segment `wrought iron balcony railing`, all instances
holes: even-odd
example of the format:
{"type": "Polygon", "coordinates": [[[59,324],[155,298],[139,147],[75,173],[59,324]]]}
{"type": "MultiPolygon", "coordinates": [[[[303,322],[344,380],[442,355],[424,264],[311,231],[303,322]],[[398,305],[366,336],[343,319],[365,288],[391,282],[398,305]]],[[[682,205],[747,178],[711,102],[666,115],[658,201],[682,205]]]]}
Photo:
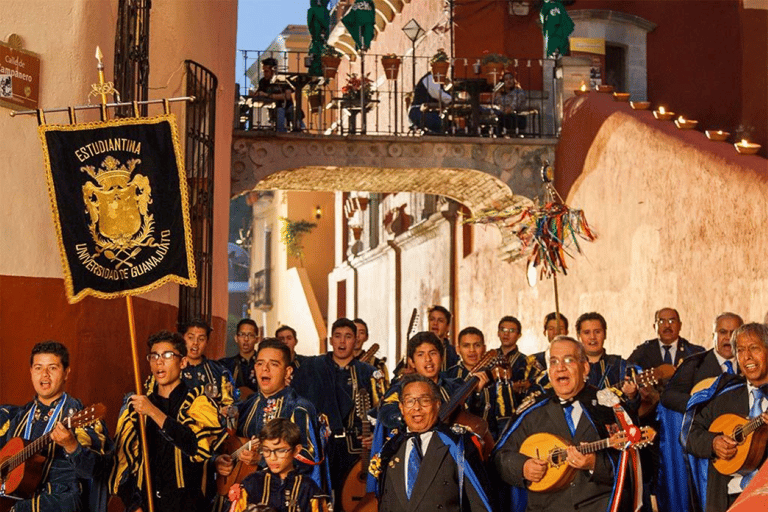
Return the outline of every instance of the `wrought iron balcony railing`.
{"type": "Polygon", "coordinates": [[[454,58],[442,86],[451,98],[445,101],[433,100],[416,107],[412,105],[415,86],[430,70],[430,57],[400,57],[397,71],[391,63],[385,70],[381,55],[367,54],[351,60],[344,57],[332,77],[329,66],[323,67],[326,77],[311,76],[307,71],[311,63],[309,54],[305,52],[241,51],[246,70],[236,95],[237,111],[235,130],[292,130],[318,134],[416,135],[429,131],[420,118],[431,117],[439,119],[439,127],[432,126],[432,132],[445,135],[503,137],[554,137],[558,133],[559,123],[556,106],[555,60],[549,59],[522,59],[510,58],[505,70],[511,72],[517,83],[515,94],[519,96],[514,108],[505,112],[499,95],[504,92],[502,71],[489,71],[478,58],[454,58]],[[260,61],[269,57],[276,58],[278,65],[272,85],[277,90],[290,90],[294,108],[286,110],[284,123],[280,109],[282,103],[266,97],[258,91],[259,80],[263,77],[260,61]],[[360,94],[361,75],[370,81],[368,93],[360,94]],[[505,124],[502,114],[514,114],[511,123],[508,118],[505,124]]]}

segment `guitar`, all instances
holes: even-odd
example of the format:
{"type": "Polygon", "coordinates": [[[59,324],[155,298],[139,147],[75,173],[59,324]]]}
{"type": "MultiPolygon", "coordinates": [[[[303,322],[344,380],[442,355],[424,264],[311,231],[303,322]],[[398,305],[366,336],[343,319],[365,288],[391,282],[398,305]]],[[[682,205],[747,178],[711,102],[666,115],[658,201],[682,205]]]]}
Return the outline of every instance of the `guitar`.
{"type": "Polygon", "coordinates": [[[231,473],[227,477],[217,473],[216,478],[217,494],[227,496],[230,488],[234,485],[239,483],[246,477],[259,469],[259,465],[252,465],[244,464],[239,458],[243,451],[251,451],[253,445],[258,442],[254,440],[249,440],[230,434],[222,445],[225,452],[231,452],[229,455],[233,462],[233,468],[231,473]]]}
{"type": "Polygon", "coordinates": [[[713,465],[718,472],[724,475],[730,475],[741,470],[752,470],[758,468],[765,452],[768,439],[768,426],[763,422],[762,415],[751,419],[747,419],[735,414],[723,414],[714,420],[709,428],[709,432],[727,435],[738,443],[736,455],[730,460],[719,459],[713,459],[713,465]]]}
{"type": "MultiPolygon", "coordinates": [[[[549,465],[543,478],[538,482],[531,482],[528,489],[535,492],[554,492],[569,486],[575,477],[577,469],[567,464],[567,448],[570,443],[555,435],[547,433],[536,433],[527,438],[521,446],[519,452],[529,457],[545,460],[549,465]]],[[[589,454],[607,448],[626,449],[627,437],[625,432],[621,431],[608,438],[593,442],[580,445],[575,448],[582,454],[589,454]]],[[[649,427],[641,427],[639,440],[628,447],[639,448],[647,445],[652,442],[656,434],[655,430],[649,427]]]]}
{"type": "Polygon", "coordinates": [[[359,358],[360,361],[368,364],[372,364],[376,353],[380,348],[379,344],[375,343],[359,358]]]}
{"type": "Polygon", "coordinates": [[[495,349],[485,353],[474,367],[462,386],[441,407],[438,414],[439,421],[447,423],[454,423],[464,426],[479,436],[483,445],[483,457],[486,461],[493,447],[494,442],[485,420],[466,411],[463,406],[467,399],[474,391],[479,380],[478,374],[491,371],[496,366],[503,363],[503,358],[495,349]]]}
{"type": "MultiPolygon", "coordinates": [[[[43,468],[46,458],[39,453],[52,443],[51,431],[32,441],[28,441],[18,437],[11,438],[0,451],[0,484],[6,495],[15,494],[20,498],[29,498],[38,487],[43,475],[43,468]]],[[[69,430],[77,428],[84,428],[100,421],[106,413],[106,408],[103,404],[99,403],[77,412],[73,415],[62,420],[69,430]]],[[[0,502],[0,510],[4,510],[5,503],[0,502]]],[[[8,498],[3,498],[3,502],[12,501],[8,498]]]]}
{"type": "Polygon", "coordinates": [[[676,368],[670,364],[664,364],[657,367],[645,370],[635,375],[632,381],[640,388],[649,388],[650,393],[647,398],[642,398],[638,412],[638,416],[642,418],[653,411],[660,399],[659,393],[655,390],[655,386],[661,382],[669,379],[674,375],[676,368]]]}
{"type": "MultiPolygon", "coordinates": [[[[366,489],[368,470],[370,459],[370,448],[362,448],[360,459],[351,469],[345,479],[342,491],[341,510],[345,512],[361,512],[365,511],[374,512],[378,507],[376,500],[367,495],[366,489]]],[[[358,388],[355,398],[355,414],[362,420],[362,438],[372,435],[371,426],[367,414],[371,407],[371,399],[366,389],[358,388]]]]}

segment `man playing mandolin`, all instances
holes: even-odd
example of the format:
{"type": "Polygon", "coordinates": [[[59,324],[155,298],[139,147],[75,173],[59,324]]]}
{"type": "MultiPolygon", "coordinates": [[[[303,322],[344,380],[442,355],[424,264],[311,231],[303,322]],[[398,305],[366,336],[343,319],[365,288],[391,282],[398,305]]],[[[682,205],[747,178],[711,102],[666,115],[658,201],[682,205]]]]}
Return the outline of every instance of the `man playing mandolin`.
{"type": "MultiPolygon", "coordinates": [[[[38,511],[53,512],[73,512],[81,509],[81,485],[78,479],[90,479],[109,462],[106,457],[110,442],[103,421],[96,419],[90,427],[76,428],[74,433],[65,426],[67,417],[84,408],[81,402],[65,393],[64,388],[70,372],[68,350],[63,344],[53,341],[44,341],[34,346],[30,360],[30,371],[32,383],[36,393],[35,399],[22,407],[5,409],[0,417],[0,447],[3,447],[0,458],[5,460],[0,466],[4,489],[7,493],[24,499],[15,503],[12,510],[16,512],[38,511]],[[27,440],[40,440],[47,436],[53,443],[41,443],[40,452],[45,458],[39,474],[35,474],[35,462],[32,458],[26,461],[26,466],[13,467],[5,456],[17,455],[11,449],[18,443],[17,437],[27,440]],[[34,494],[24,495],[6,487],[6,476],[11,483],[15,471],[22,471],[24,479],[19,488],[29,481],[34,486],[34,478],[44,475],[34,488],[34,494]]],[[[10,498],[0,498],[0,508],[6,510],[5,506],[13,503],[10,498]]]]}
{"type": "Polygon", "coordinates": [[[689,432],[684,429],[683,434],[687,434],[686,450],[694,456],[708,461],[705,511],[710,512],[726,511],[753,477],[764,460],[766,451],[764,434],[761,442],[753,441],[753,429],[764,429],[768,419],[768,398],[766,387],[768,383],[768,325],[748,322],[734,331],[731,342],[743,375],[723,374],[712,387],[696,395],[690,402],[709,397],[713,397],[697,409],[693,406],[686,414],[686,420],[690,414],[695,413],[689,432]],[[743,437],[739,444],[734,437],[743,437]]]}
{"type": "MultiPolygon", "coordinates": [[[[551,342],[548,366],[555,397],[547,396],[526,410],[499,440],[494,461],[501,478],[513,486],[528,489],[528,510],[558,510],[605,511],[610,501],[616,475],[614,469],[619,452],[611,448],[583,454],[576,446],[609,438],[607,426],[616,423],[612,409],[598,403],[596,388],[584,384],[590,367],[583,346],[574,339],[559,335],[551,342]],[[556,435],[561,445],[568,444],[565,460],[556,466],[547,459],[552,446],[543,445],[535,449],[532,456],[521,453],[521,448],[529,437],[543,432],[556,435]],[[535,492],[529,487],[558,475],[549,488],[535,492]]],[[[615,434],[607,444],[612,447],[620,442],[621,434],[615,434]]]]}

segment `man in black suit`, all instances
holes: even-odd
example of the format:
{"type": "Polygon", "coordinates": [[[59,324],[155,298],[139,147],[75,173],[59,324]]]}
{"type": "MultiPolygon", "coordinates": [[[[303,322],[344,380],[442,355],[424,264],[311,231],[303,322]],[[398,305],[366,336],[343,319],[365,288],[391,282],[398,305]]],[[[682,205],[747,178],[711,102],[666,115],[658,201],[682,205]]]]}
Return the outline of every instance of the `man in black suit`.
{"type": "Polygon", "coordinates": [[[699,352],[686,358],[680,365],[661,396],[661,404],[667,408],[681,413],[685,413],[687,403],[690,398],[692,389],[703,380],[715,378],[724,373],[736,373],[738,368],[735,355],[732,349],[730,340],[733,332],[744,323],[742,318],[735,313],[725,312],[717,316],[714,323],[714,333],[713,348],[704,352],[699,352]]]}
{"type": "MultiPolygon", "coordinates": [[[[710,512],[724,512],[735,500],[757,471],[744,471],[722,476],[712,465],[715,459],[732,460],[737,453],[737,442],[730,436],[708,431],[712,422],[720,416],[727,413],[753,418],[762,415],[764,422],[768,422],[766,386],[768,382],[768,325],[756,323],[749,323],[740,327],[733,333],[732,342],[743,377],[739,375],[725,375],[718,380],[711,400],[704,405],[696,412],[687,438],[686,449],[690,454],[709,461],[705,511],[710,512]]],[[[763,452],[758,469],[765,459],[763,452]]]]}
{"type": "Polygon", "coordinates": [[[417,374],[403,376],[400,407],[408,432],[397,432],[382,448],[381,452],[373,457],[371,464],[371,473],[378,479],[379,512],[408,512],[444,510],[448,512],[473,511],[489,511],[494,510],[488,498],[488,480],[478,452],[477,441],[472,434],[461,428],[451,428],[443,423],[438,423],[438,415],[441,403],[441,392],[432,380],[417,374]],[[459,482],[460,474],[464,480],[459,482]]]}
{"type": "Polygon", "coordinates": [[[636,347],[628,359],[630,363],[635,364],[644,369],[655,368],[664,364],[671,364],[677,366],[684,358],[696,353],[706,351],[703,347],[691,343],[685,339],[678,336],[682,325],[678,312],[672,308],[662,308],[655,313],[654,326],[659,338],[648,340],[636,347]]]}
{"type": "MultiPolygon", "coordinates": [[[[567,441],[567,464],[576,470],[576,476],[570,484],[557,491],[543,492],[528,491],[528,510],[578,510],[582,512],[607,511],[610,502],[616,475],[614,469],[618,456],[618,451],[611,449],[602,450],[584,455],[574,447],[584,442],[592,442],[609,437],[607,426],[616,422],[611,408],[599,403],[596,389],[584,383],[590,368],[583,345],[572,338],[560,335],[551,343],[549,364],[550,378],[555,396],[546,396],[526,411],[518,420],[498,441],[494,463],[502,479],[509,484],[526,490],[532,482],[540,482],[550,469],[547,461],[520,453],[520,447],[527,438],[536,433],[544,432],[553,434],[567,441]]],[[[542,455],[546,456],[547,450],[542,448],[542,455]]]]}
{"type": "MultiPolygon", "coordinates": [[[[677,440],[682,415],[670,413],[663,409],[659,410],[664,418],[663,422],[657,421],[657,405],[662,387],[659,384],[658,389],[653,387],[640,388],[641,401],[652,405],[640,419],[640,424],[654,428],[659,434],[653,444],[641,452],[644,486],[644,511],[648,512],[652,510],[650,494],[656,495],[659,512],[670,512],[683,505],[687,497],[687,491],[682,450],[677,440]],[[659,463],[661,451],[670,458],[666,468],[659,463]],[[682,488],[676,488],[674,483],[679,483],[682,488]],[[679,470],[669,471],[673,467],[679,470]]],[[[655,312],[654,325],[658,337],[647,341],[636,347],[628,359],[630,363],[638,366],[644,370],[656,368],[664,364],[677,365],[686,357],[704,351],[703,347],[691,343],[679,335],[682,324],[677,310],[666,307],[655,312]]],[[[641,411],[645,408],[641,405],[641,411]]]]}

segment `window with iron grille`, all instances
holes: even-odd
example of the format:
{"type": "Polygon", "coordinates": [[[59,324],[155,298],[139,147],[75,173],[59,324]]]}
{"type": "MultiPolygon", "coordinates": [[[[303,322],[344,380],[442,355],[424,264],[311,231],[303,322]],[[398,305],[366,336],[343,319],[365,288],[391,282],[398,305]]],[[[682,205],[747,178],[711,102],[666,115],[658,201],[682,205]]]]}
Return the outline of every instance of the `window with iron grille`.
{"type": "MultiPolygon", "coordinates": [[[[149,68],[149,29],[151,0],[119,0],[114,57],[114,84],[116,89],[120,94],[120,100],[124,102],[137,101],[144,101],[148,99],[149,68]]],[[[121,117],[132,116],[131,106],[117,109],[117,115],[121,117]]],[[[147,115],[147,105],[140,105],[139,110],[142,117],[147,115]]]]}
{"type": "Polygon", "coordinates": [[[195,97],[194,101],[187,104],[185,124],[185,157],[190,205],[190,215],[198,284],[197,288],[180,287],[178,321],[181,326],[194,318],[200,318],[210,323],[212,315],[212,277],[214,162],[215,122],[217,78],[209,69],[188,59],[185,63],[186,71],[186,95],[195,97]]]}

